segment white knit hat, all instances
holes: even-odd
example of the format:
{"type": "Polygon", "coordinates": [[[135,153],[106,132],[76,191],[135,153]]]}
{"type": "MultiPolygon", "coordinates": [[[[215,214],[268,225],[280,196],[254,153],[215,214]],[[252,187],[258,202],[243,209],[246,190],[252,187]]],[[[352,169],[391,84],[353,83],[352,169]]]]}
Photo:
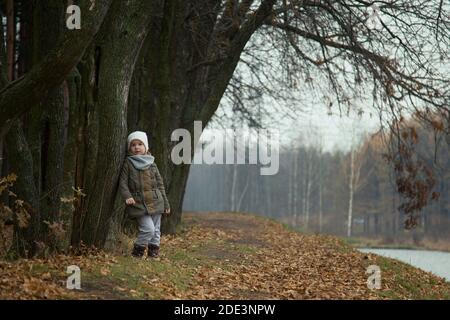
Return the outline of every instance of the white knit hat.
{"type": "Polygon", "coordinates": [[[145,151],[146,153],[149,149],[148,144],[148,139],[146,133],[141,131],[134,131],[128,135],[127,141],[128,149],[127,147],[128,151],[130,149],[130,145],[133,140],[141,140],[144,145],[146,149],[145,151]]]}

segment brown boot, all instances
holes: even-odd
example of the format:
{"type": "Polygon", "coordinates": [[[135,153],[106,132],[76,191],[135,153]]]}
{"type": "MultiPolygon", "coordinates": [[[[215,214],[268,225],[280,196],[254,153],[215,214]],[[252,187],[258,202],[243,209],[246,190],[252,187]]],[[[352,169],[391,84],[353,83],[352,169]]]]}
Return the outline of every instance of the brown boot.
{"type": "Polygon", "coordinates": [[[148,256],[153,258],[158,257],[159,253],[159,246],[153,244],[149,244],[148,247],[148,256]]]}
{"type": "Polygon", "coordinates": [[[145,251],[145,247],[144,246],[140,246],[135,244],[133,248],[132,253],[131,253],[133,257],[139,258],[143,256],[145,251]]]}

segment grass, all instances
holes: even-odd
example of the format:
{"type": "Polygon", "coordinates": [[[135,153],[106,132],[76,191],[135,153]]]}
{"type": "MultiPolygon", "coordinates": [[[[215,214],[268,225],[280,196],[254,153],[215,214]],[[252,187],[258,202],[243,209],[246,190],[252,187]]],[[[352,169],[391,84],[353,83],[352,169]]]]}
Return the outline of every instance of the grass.
{"type": "Polygon", "coordinates": [[[351,238],[343,238],[345,242],[353,247],[360,248],[368,248],[377,249],[375,248],[384,249],[396,249],[415,250],[424,249],[424,248],[410,244],[394,243],[382,243],[382,240],[380,240],[365,238],[349,237],[351,238]]]}
{"type": "MultiPolygon", "coordinates": [[[[450,299],[450,283],[446,282],[444,286],[445,290],[437,292],[433,289],[440,283],[441,285],[445,280],[401,261],[374,254],[369,254],[373,259],[369,263],[380,267],[382,279],[389,279],[383,286],[384,290],[376,291],[381,298],[397,300],[406,298],[416,300],[443,299],[450,299]],[[429,275],[424,277],[424,274],[429,275]]],[[[354,250],[355,242],[349,241],[349,239],[342,239],[342,249],[349,250],[354,250]]],[[[404,249],[412,249],[405,246],[396,248],[404,249]]],[[[394,248],[395,246],[390,247],[394,248]]]]}
{"type": "Polygon", "coordinates": [[[173,247],[165,247],[164,259],[153,259],[149,261],[145,259],[137,259],[124,256],[117,258],[117,263],[111,266],[109,275],[102,274],[102,267],[98,266],[90,272],[83,275],[83,283],[94,296],[98,290],[111,290],[111,298],[117,298],[122,299],[126,297],[134,299],[163,299],[166,295],[165,290],[172,288],[179,292],[190,290],[190,285],[198,267],[205,266],[212,266],[219,267],[225,270],[230,270],[231,266],[226,255],[232,252],[236,252],[247,255],[255,253],[256,249],[249,246],[220,240],[208,240],[201,243],[195,241],[188,249],[173,247]],[[155,286],[154,282],[165,282],[165,286],[155,286]],[[125,292],[122,288],[133,288],[125,292]],[[104,286],[107,278],[108,287],[104,286]]]}
{"type": "Polygon", "coordinates": [[[380,266],[384,273],[389,274],[391,281],[387,285],[390,289],[381,291],[379,293],[381,297],[389,299],[404,299],[405,296],[410,299],[417,300],[444,299],[450,299],[450,285],[447,285],[447,289],[443,291],[436,291],[434,290],[440,281],[436,277],[431,275],[424,280],[423,277],[418,277],[419,273],[423,272],[405,263],[393,259],[377,256],[376,259],[376,264],[380,266]]]}
{"type": "Polygon", "coordinates": [[[175,250],[163,261],[154,260],[150,261],[143,259],[132,258],[123,256],[117,258],[117,263],[113,265],[108,269],[108,273],[102,273],[102,269],[100,266],[91,272],[84,273],[82,281],[84,287],[88,288],[87,292],[94,296],[98,293],[103,293],[106,289],[111,291],[110,297],[114,299],[123,299],[124,297],[134,299],[162,299],[165,295],[164,288],[154,284],[162,281],[170,287],[172,286],[181,291],[187,290],[196,265],[195,259],[191,257],[189,258],[186,253],[181,250],[175,250]]]}

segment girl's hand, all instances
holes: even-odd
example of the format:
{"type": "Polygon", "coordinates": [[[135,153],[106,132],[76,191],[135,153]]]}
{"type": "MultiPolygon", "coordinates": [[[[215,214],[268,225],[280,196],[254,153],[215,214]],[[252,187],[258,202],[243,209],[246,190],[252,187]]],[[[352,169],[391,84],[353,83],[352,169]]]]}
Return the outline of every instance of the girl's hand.
{"type": "Polygon", "coordinates": [[[126,204],[129,205],[134,205],[136,203],[134,199],[132,198],[128,198],[130,199],[126,199],[126,204]]]}
{"type": "Polygon", "coordinates": [[[168,209],[165,209],[165,214],[170,214],[170,208],[166,208],[168,209]]]}

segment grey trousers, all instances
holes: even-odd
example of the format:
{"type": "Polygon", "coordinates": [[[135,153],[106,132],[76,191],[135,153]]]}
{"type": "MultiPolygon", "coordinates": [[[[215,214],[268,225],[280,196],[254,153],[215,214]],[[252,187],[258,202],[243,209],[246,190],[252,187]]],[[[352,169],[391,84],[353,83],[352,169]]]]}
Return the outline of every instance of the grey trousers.
{"type": "Polygon", "coordinates": [[[138,223],[138,228],[139,232],[135,244],[141,246],[146,246],[149,244],[160,246],[160,232],[161,218],[162,214],[157,214],[155,215],[146,215],[141,217],[137,219],[138,223]]]}

